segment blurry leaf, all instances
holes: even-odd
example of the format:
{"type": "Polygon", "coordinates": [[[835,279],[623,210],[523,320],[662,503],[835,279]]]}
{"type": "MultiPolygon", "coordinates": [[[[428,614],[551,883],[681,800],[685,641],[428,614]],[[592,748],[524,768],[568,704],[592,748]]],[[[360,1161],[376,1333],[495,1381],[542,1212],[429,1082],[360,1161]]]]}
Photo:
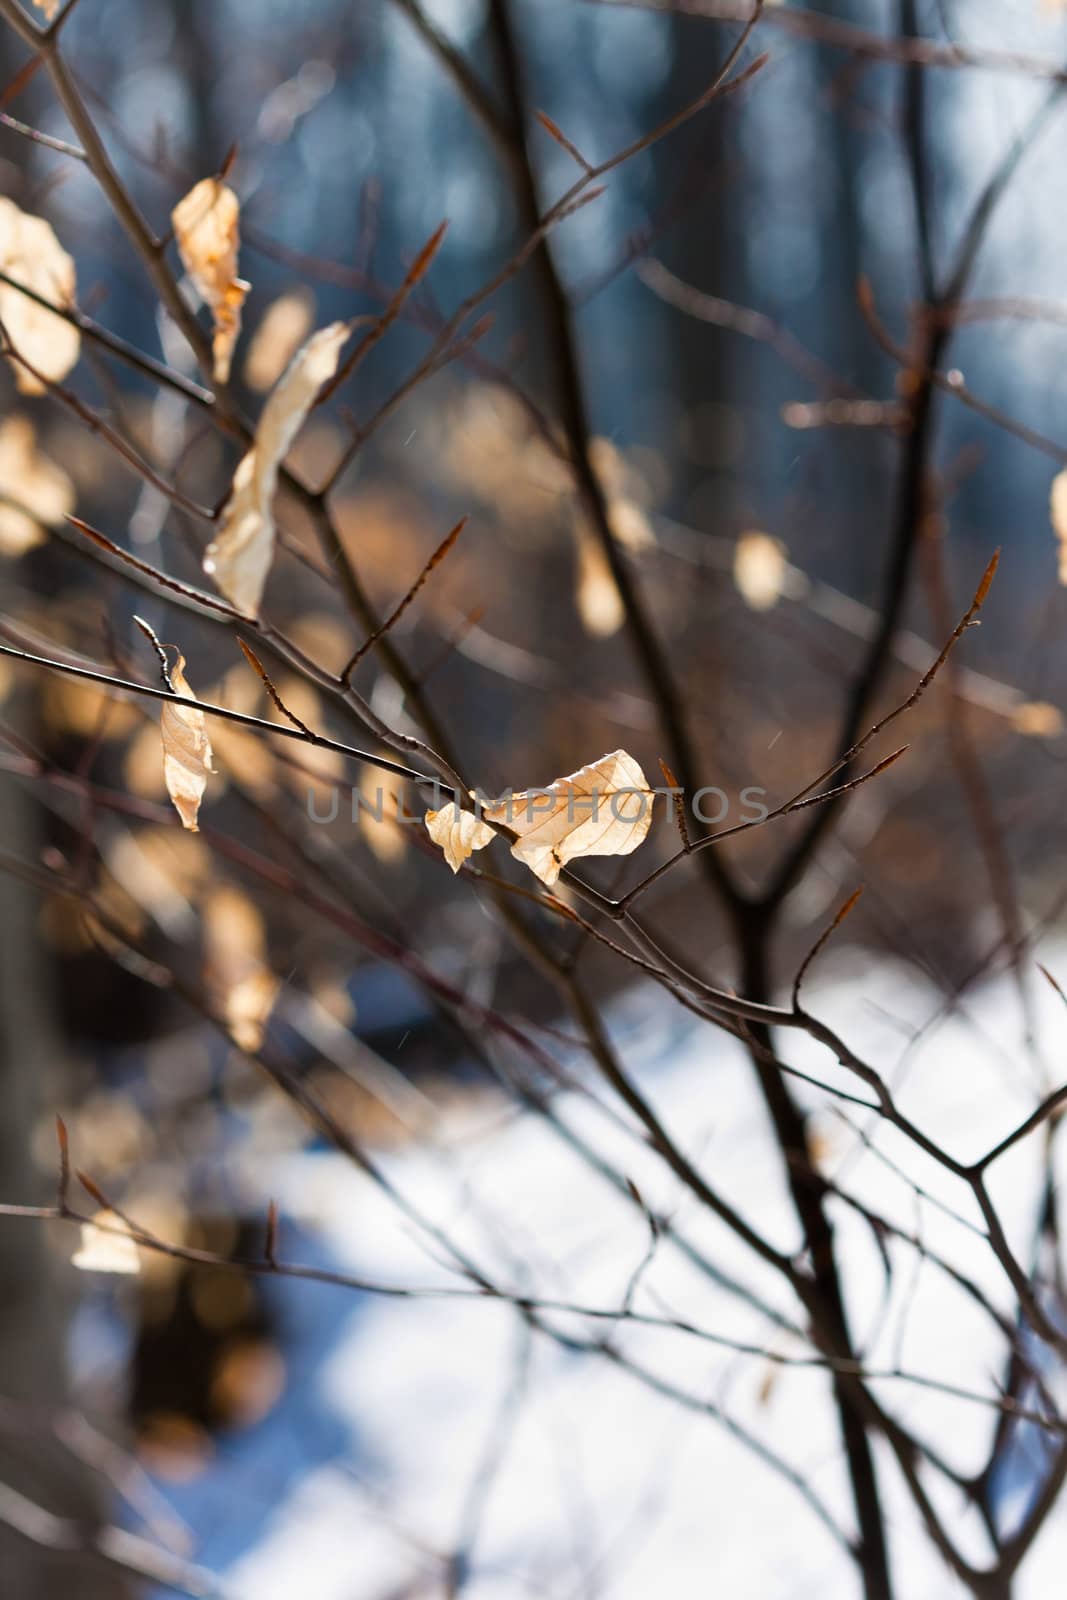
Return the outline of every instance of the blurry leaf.
{"type": "Polygon", "coordinates": [[[113,1211],[101,1210],[95,1214],[93,1220],[82,1224],[80,1249],[72,1256],[72,1264],[80,1270],[132,1275],[140,1273],[140,1261],[138,1248],[122,1220],[113,1211]],[[105,1231],[112,1228],[120,1231],[105,1231]]]}
{"type": "MultiPolygon", "coordinates": [[[[344,759],[339,752],[306,744],[295,747],[290,739],[276,740],[278,749],[277,766],[280,776],[303,804],[311,792],[328,804],[330,790],[339,782],[345,771],[344,759]]],[[[307,726],[312,727],[321,723],[322,712],[319,694],[305,678],[291,673],[279,675],[275,680],[277,690],[287,708],[307,726]]],[[[269,720],[283,724],[289,721],[272,702],[268,704],[267,713],[269,720]]]]}
{"type": "Polygon", "coordinates": [[[1052,738],[1064,730],[1064,718],[1058,707],[1047,702],[1027,702],[1017,706],[1012,715],[1012,720],[1015,731],[1027,736],[1043,738],[1052,738]]]}
{"type": "Polygon", "coordinates": [[[231,493],[222,511],[219,532],[205,553],[204,570],[214,576],[221,592],[245,615],[256,616],[273,557],[275,533],[271,507],[280,465],[307,416],[321,386],[335,374],[341,349],[349,334],[348,324],[337,322],[320,329],[306,342],[265,404],[251,449],[238,464],[231,493]]]}
{"type": "Polygon", "coordinates": [[[640,552],[654,547],[656,542],[652,526],[644,509],[634,500],[619,495],[608,502],[608,519],[613,537],[621,546],[633,552],[640,552]]]}
{"type": "Polygon", "coordinates": [[[182,264],[214,318],[213,365],[214,379],[222,384],[229,380],[232,353],[240,331],[242,305],[251,285],[237,277],[239,202],[235,192],[215,176],[198,182],[172,211],[171,219],[182,264]]]}
{"type": "Polygon", "coordinates": [[[149,1129],[133,1099],[127,1094],[97,1089],[78,1107],[73,1120],[73,1142],[81,1158],[104,1180],[129,1171],[145,1160],[149,1129]]]}
{"type": "Polygon", "coordinates": [[[596,638],[606,638],[618,631],[625,619],[625,610],[606,556],[599,543],[580,522],[577,526],[578,558],[576,601],[578,613],[586,632],[596,638]]]}
{"type": "MultiPolygon", "coordinates": [[[[6,274],[52,302],[67,307],[75,305],[76,275],[73,258],[62,248],[49,222],[23,212],[9,199],[0,196],[0,267],[6,274]]],[[[57,314],[43,308],[11,286],[0,284],[0,318],[15,350],[40,372],[42,379],[57,383],[65,378],[78,359],[80,348],[79,330],[57,314]]],[[[16,384],[21,393],[42,394],[47,386],[18,362],[12,362],[16,384]]]]}
{"type": "Polygon", "coordinates": [[[1053,480],[1050,492],[1050,513],[1053,530],[1060,545],[1058,575],[1060,585],[1067,585],[1067,469],[1063,469],[1053,480]]]}
{"type": "Polygon", "coordinates": [[[223,884],[211,889],[203,908],[206,981],[235,1042],[242,1049],[254,1052],[262,1043],[264,1032],[280,984],[267,965],[267,938],[263,918],[252,900],[234,885],[223,884]]]}
{"type": "Polygon", "coordinates": [[[762,532],[750,531],[740,535],[735,548],[733,574],[736,587],[749,607],[759,612],[773,608],[782,592],[787,569],[786,551],[781,542],[762,532]]]}
{"type": "Polygon", "coordinates": [[[45,541],[44,526],[57,526],[75,506],[74,488],[65,471],[36,449],[34,426],[26,417],[11,415],[0,424],[0,553],[14,557],[45,541]]]}
{"type": "Polygon", "coordinates": [[[164,756],[163,771],[167,791],[178,812],[184,827],[194,832],[198,831],[198,812],[206,787],[208,774],[213,771],[211,746],[203,712],[193,708],[196,699],[184,677],[185,658],[179,654],[177,664],[170,674],[175,691],[194,703],[190,708],[171,701],[163,703],[160,723],[164,756]]]}
{"type": "Polygon", "coordinates": [[[185,1483],[195,1480],[206,1468],[213,1456],[214,1448],[211,1437],[205,1428],[190,1418],[175,1412],[158,1411],[151,1414],[142,1425],[137,1442],[138,1455],[154,1474],[171,1483],[185,1483]]]}
{"type": "Polygon", "coordinates": [[[58,11],[60,0],[33,0],[34,5],[43,13],[46,20],[50,21],[54,19],[58,11]]]}
{"type": "Polygon", "coordinates": [[[397,776],[366,765],[361,774],[359,788],[361,800],[359,811],[359,826],[362,836],[373,853],[383,864],[390,865],[403,859],[407,846],[402,825],[396,820],[401,811],[404,780],[397,776]]]}
{"type": "Polygon", "coordinates": [[[487,822],[508,827],[519,836],[511,852],[550,888],[557,881],[561,868],[572,860],[592,855],[611,856],[630,854],[644,841],[652,821],[652,795],[641,767],[626,751],[618,750],[555,782],[546,790],[532,790],[506,798],[483,812],[487,822]]]}
{"type": "Polygon", "coordinates": [[[247,385],[257,393],[266,393],[279,379],[310,330],[314,311],[314,297],[304,289],[284,294],[273,301],[261,320],[251,341],[245,363],[244,378],[247,385]]]}
{"type": "MultiPolygon", "coordinates": [[[[194,921],[192,898],[210,871],[210,858],[201,841],[183,830],[177,833],[170,827],[147,827],[119,832],[104,844],[105,860],[117,884],[171,936],[181,938],[188,933],[194,921]]],[[[158,772],[158,760],[152,766],[158,772]]]]}
{"type": "Polygon", "coordinates": [[[262,1339],[245,1338],[232,1341],[222,1355],[212,1379],[211,1400],[214,1411],[230,1426],[250,1426],[267,1415],[281,1397],[286,1385],[286,1366],[280,1351],[262,1339]]]}
{"type": "Polygon", "coordinates": [[[462,810],[452,801],[439,810],[427,812],[425,822],[430,837],[442,850],[453,873],[457,873],[473,852],[486,846],[496,835],[494,830],[476,817],[472,812],[462,810]]]}
{"type": "MultiPolygon", "coordinates": [[[[45,718],[48,724],[59,731],[90,739],[107,739],[124,737],[138,722],[137,708],[128,702],[117,701],[91,684],[58,677],[50,680],[45,687],[43,701],[45,718]]],[[[154,744],[155,754],[158,760],[158,745],[154,744]]]]}

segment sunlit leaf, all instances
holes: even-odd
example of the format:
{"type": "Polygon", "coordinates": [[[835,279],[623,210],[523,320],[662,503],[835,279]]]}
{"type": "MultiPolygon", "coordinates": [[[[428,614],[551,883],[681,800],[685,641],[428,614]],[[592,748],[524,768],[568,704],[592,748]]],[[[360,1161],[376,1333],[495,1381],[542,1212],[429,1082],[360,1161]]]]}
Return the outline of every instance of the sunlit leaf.
{"type": "Polygon", "coordinates": [[[548,886],[555,884],[562,867],[572,860],[588,856],[628,855],[642,843],[651,825],[653,796],[641,767],[625,751],[617,750],[540,790],[532,790],[505,798],[483,812],[486,823],[506,827],[518,835],[511,852],[548,886]]]}
{"type": "Polygon", "coordinates": [[[234,191],[216,176],[197,183],[172,211],[171,220],[181,260],[198,293],[211,311],[214,320],[213,371],[217,382],[228,382],[233,350],[240,332],[242,305],[251,285],[237,276],[240,203],[234,191]]]}
{"type": "Polygon", "coordinates": [[[425,823],[431,839],[441,848],[452,871],[456,874],[473,852],[484,847],[496,836],[494,830],[476,817],[473,812],[461,810],[454,802],[450,802],[440,809],[428,812],[425,817],[425,823]]]}
{"type": "MultiPolygon", "coordinates": [[[[40,374],[40,378],[15,359],[11,359],[17,388],[25,394],[42,394],[49,382],[61,382],[78,360],[81,338],[77,327],[7,284],[0,284],[0,319],[14,350],[40,374]]],[[[8,276],[56,304],[72,308],[76,294],[75,261],[61,246],[49,222],[24,212],[8,198],[0,196],[0,267],[8,276]]]]}
{"type": "Polygon", "coordinates": [[[164,702],[161,713],[161,729],[164,757],[164,779],[168,793],[178,812],[184,827],[194,832],[198,831],[198,812],[206,787],[208,774],[213,771],[211,746],[203,712],[195,708],[196,699],[184,676],[185,658],[179,654],[177,666],[171,671],[171,680],[176,691],[193,704],[187,706],[174,702],[164,702]]]}
{"type": "Polygon", "coordinates": [[[214,576],[220,590],[244,615],[257,616],[265,582],[273,560],[275,539],[272,503],[279,468],[323,384],[335,374],[341,349],[350,332],[347,323],[333,323],[315,332],[298,353],[265,404],[252,447],[237,466],[230,497],[222,510],[218,534],[206,551],[203,569],[214,576]]]}

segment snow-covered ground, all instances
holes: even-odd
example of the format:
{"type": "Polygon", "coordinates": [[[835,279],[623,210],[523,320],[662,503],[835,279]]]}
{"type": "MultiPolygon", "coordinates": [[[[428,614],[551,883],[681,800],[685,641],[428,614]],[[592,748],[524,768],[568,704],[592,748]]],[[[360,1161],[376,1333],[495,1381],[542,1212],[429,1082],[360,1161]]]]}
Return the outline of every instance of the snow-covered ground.
{"type": "MultiPolygon", "coordinates": [[[[804,1341],[773,1324],[774,1309],[796,1322],[797,1308],[779,1280],[674,1181],[586,1067],[583,1085],[553,1101],[559,1124],[634,1182],[648,1207],[668,1214],[692,1247],[764,1302],[757,1310],[663,1238],[650,1254],[647,1219],[546,1121],[487,1099],[450,1111],[433,1146],[411,1144],[383,1159],[383,1169],[411,1208],[406,1218],[372,1181],[332,1154],[303,1154],[271,1181],[287,1216],[316,1231],[334,1263],[379,1281],[464,1291],[471,1288],[412,1214],[447,1233],[495,1283],[532,1298],[616,1310],[683,1319],[720,1338],[756,1347],[747,1355],[680,1331],[545,1311],[550,1327],[578,1341],[609,1339],[646,1377],[527,1329],[513,1307],[482,1298],[385,1299],[328,1290],[340,1328],[326,1359],[299,1375],[318,1414],[329,1414],[351,1445],[291,1480],[267,1515],[257,1544],[224,1573],[235,1600],[371,1600],[402,1594],[446,1594],[444,1560],[463,1551],[463,1593],[477,1600],[535,1595],[633,1600],[713,1592],[737,1600],[850,1600],[860,1592],[853,1565],[806,1497],[813,1494],[844,1533],[851,1533],[849,1501],[827,1380],[820,1371],[772,1364],[761,1351],[801,1357],[804,1341]],[[788,1463],[789,1477],[759,1453],[765,1446],[788,1463]],[[693,1405],[664,1396],[657,1384],[681,1391],[693,1405]]],[[[1039,975],[1033,987],[1039,1050],[1027,1052],[1013,981],[1000,976],[967,996],[954,1016],[909,973],[849,955],[807,1000],[896,1085],[901,1107],[960,1158],[977,1156],[1025,1116],[1048,1087],[1067,1078],[1067,1011],[1039,975]]],[[[799,1242],[751,1072],[733,1042],[635,995],[616,1020],[619,1050],[668,1126],[723,1196],[781,1247],[799,1242]]],[[[900,1369],[991,1397],[1004,1370],[1004,1341],[990,1320],[938,1267],[893,1244],[891,1282],[868,1224],[841,1204],[835,1207],[854,1327],[869,1369],[900,1369]]],[[[965,1187],[860,1110],[844,1109],[933,1199],[921,1199],[828,1110],[818,1120],[823,1171],[968,1273],[1002,1309],[1013,1304],[1003,1273],[976,1232],[977,1212],[965,1187]]],[[[991,1406],[890,1377],[876,1385],[883,1401],[964,1471],[981,1465],[997,1415],[991,1406]]],[[[879,1454],[899,1592],[910,1600],[945,1600],[964,1591],[932,1551],[891,1458],[879,1454]]],[[[1041,1135],[1017,1147],[995,1168],[993,1191],[1013,1247],[1028,1263],[1040,1183],[1041,1135]]],[[[1018,1580],[1018,1600],[1044,1600],[1058,1589],[1067,1556],[1067,1517],[1053,1515],[1018,1580]]],[[[1042,1456],[1033,1431],[1021,1431],[999,1482],[997,1516],[1010,1529],[1035,1486],[1042,1456]]],[[[932,1474],[927,1483],[970,1557],[982,1564],[989,1552],[976,1516],[932,1474]]],[[[792,1038],[786,1059],[846,1089],[859,1090],[821,1049],[792,1038]]],[[[1067,953],[1045,948],[1041,958],[1067,976],[1067,953]]],[[[804,1089],[805,1101],[829,1107],[831,1097],[804,1089]]]]}

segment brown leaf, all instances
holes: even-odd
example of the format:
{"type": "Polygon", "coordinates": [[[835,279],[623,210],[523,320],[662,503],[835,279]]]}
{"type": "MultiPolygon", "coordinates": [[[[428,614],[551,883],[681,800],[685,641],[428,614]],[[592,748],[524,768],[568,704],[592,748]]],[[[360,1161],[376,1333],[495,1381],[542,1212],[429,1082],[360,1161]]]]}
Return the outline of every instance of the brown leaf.
{"type": "Polygon", "coordinates": [[[214,322],[213,372],[216,382],[228,382],[233,350],[240,332],[242,305],[251,285],[237,276],[240,202],[232,189],[216,176],[198,182],[172,211],[171,220],[181,261],[196,289],[212,313],[214,322]]]}
{"type": "Polygon", "coordinates": [[[462,810],[452,801],[439,810],[427,812],[425,822],[430,837],[442,850],[453,873],[457,873],[473,852],[488,845],[496,835],[494,830],[476,817],[474,813],[462,810]]]}
{"type": "Polygon", "coordinates": [[[184,676],[185,658],[179,654],[177,665],[171,673],[171,680],[176,691],[194,704],[188,707],[174,702],[164,702],[161,714],[161,729],[164,757],[164,779],[168,793],[178,812],[184,827],[194,832],[198,831],[198,813],[209,773],[213,771],[211,746],[203,712],[195,708],[195,698],[184,676]]]}
{"type": "Polygon", "coordinates": [[[275,542],[272,502],[280,466],[306,418],[322,385],[336,372],[341,349],[349,333],[349,324],[337,322],[318,330],[299,351],[264,406],[251,450],[241,460],[234,476],[231,494],[222,510],[219,531],[205,553],[204,570],[214,576],[221,592],[245,615],[256,616],[273,559],[275,542]]]}
{"type": "Polygon", "coordinates": [[[549,888],[557,881],[561,868],[572,860],[592,855],[609,856],[630,854],[642,843],[651,825],[653,796],[641,767],[625,751],[617,750],[555,782],[546,790],[532,790],[506,798],[484,812],[485,822],[506,827],[519,836],[512,846],[512,854],[527,865],[549,888]]]}
{"type": "MultiPolygon", "coordinates": [[[[12,361],[16,384],[21,393],[44,394],[47,382],[61,382],[78,360],[81,336],[75,326],[7,284],[0,284],[0,317],[15,352],[23,357],[40,374],[40,378],[16,360],[12,361]]],[[[0,267],[8,276],[56,304],[73,307],[76,294],[76,273],[73,258],[62,248],[49,222],[24,212],[8,198],[0,197],[0,267]]]]}

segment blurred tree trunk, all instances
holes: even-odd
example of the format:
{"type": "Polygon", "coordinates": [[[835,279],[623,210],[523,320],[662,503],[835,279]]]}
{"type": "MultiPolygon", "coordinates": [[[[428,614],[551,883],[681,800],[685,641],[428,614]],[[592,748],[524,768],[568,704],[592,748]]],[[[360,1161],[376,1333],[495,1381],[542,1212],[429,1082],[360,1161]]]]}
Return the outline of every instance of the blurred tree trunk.
{"type": "MultiPolygon", "coordinates": [[[[64,1346],[70,1307],[69,1277],[40,1224],[8,1220],[0,1223],[0,1278],[4,1291],[4,1308],[0,1323],[0,1395],[30,1410],[41,1408],[42,1425],[0,1433],[0,1481],[55,1515],[79,1521],[90,1531],[97,1519],[108,1515],[100,1481],[49,1437],[44,1417],[67,1404],[68,1392],[64,1346]]],[[[62,1071],[63,1049],[56,1027],[53,962],[38,927],[39,893],[12,875],[0,876],[0,915],[4,932],[4,953],[0,968],[0,1081],[4,1113],[0,1121],[0,1196],[6,1201],[49,1204],[54,1201],[55,1187],[36,1169],[32,1154],[34,1131],[48,1115],[62,1071]]],[[[49,1600],[62,1594],[82,1600],[121,1600],[134,1592],[120,1575],[107,1571],[95,1557],[54,1553],[28,1540],[0,1521],[0,1593],[23,1600],[49,1600]]],[[[39,818],[29,793],[9,779],[4,802],[3,850],[30,864],[40,858],[39,818]]]]}

